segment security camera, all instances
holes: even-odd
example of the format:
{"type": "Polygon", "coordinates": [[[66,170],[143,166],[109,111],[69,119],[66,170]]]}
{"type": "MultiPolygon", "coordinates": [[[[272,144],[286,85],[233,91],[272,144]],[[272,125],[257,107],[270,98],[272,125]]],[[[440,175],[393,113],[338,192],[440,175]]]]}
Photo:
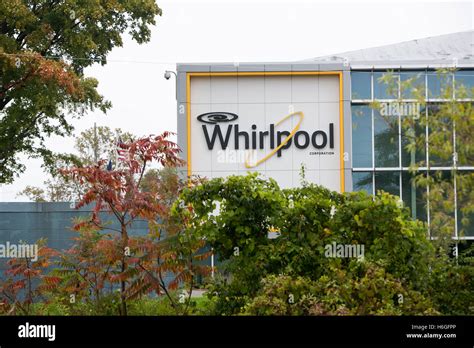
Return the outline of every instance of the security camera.
{"type": "Polygon", "coordinates": [[[171,73],[168,71],[166,71],[164,75],[164,78],[167,80],[169,80],[171,76],[171,73]]]}

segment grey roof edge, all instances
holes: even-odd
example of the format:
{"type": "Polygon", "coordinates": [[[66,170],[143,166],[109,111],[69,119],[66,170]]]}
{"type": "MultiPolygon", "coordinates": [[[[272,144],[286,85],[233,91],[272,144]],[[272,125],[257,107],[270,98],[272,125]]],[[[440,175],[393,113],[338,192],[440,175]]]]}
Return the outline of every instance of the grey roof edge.
{"type": "Polygon", "coordinates": [[[455,59],[460,60],[470,60],[474,59],[474,30],[470,30],[420,38],[394,43],[376,46],[338,53],[315,57],[303,60],[305,62],[331,62],[347,60],[351,62],[358,61],[388,61],[404,59],[417,60],[451,60],[455,59]]]}
{"type": "MultiPolygon", "coordinates": [[[[352,70],[403,69],[434,69],[445,68],[468,69],[474,68],[474,60],[462,60],[455,63],[451,61],[433,60],[425,60],[421,61],[352,61],[347,67],[341,64],[337,65],[333,63],[322,64],[306,63],[299,63],[289,62],[286,64],[276,64],[275,67],[286,65],[292,66],[291,71],[303,71],[352,70]],[[330,68],[326,70],[325,66],[330,68]]],[[[263,71],[290,71],[290,69],[258,69],[259,66],[263,67],[269,64],[261,64],[256,62],[254,63],[248,63],[240,65],[238,69],[229,70],[229,65],[225,64],[185,64],[179,65],[178,72],[182,73],[191,72],[215,72],[238,71],[242,72],[263,71]]]]}
{"type": "Polygon", "coordinates": [[[461,60],[454,62],[451,60],[407,60],[405,61],[401,60],[397,60],[389,61],[391,60],[381,61],[351,61],[350,64],[351,70],[364,69],[396,69],[400,68],[413,69],[425,69],[450,68],[454,68],[458,69],[467,68],[474,68],[474,59],[472,60],[461,60]]]}
{"type": "Polygon", "coordinates": [[[210,72],[212,71],[217,72],[236,71],[249,72],[261,70],[262,71],[297,71],[312,70],[316,71],[320,70],[324,71],[339,70],[348,70],[348,64],[344,64],[343,62],[317,62],[319,63],[300,61],[290,61],[286,62],[241,62],[237,63],[221,62],[211,63],[213,62],[205,63],[177,63],[177,73],[196,72],[210,72]]]}

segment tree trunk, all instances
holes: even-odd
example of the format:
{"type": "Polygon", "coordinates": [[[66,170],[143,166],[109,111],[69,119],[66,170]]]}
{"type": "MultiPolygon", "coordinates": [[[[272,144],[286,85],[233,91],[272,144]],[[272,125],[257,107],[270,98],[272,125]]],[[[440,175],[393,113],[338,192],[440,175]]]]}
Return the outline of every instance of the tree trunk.
{"type": "MultiPolygon", "coordinates": [[[[126,227],[123,223],[121,227],[122,247],[122,262],[121,269],[122,273],[126,271],[127,269],[127,264],[126,260],[127,256],[125,254],[125,249],[128,245],[128,234],[126,228],[126,227]]],[[[127,316],[127,312],[126,295],[125,291],[126,289],[126,282],[125,280],[121,280],[121,315],[123,316],[127,316]]]]}

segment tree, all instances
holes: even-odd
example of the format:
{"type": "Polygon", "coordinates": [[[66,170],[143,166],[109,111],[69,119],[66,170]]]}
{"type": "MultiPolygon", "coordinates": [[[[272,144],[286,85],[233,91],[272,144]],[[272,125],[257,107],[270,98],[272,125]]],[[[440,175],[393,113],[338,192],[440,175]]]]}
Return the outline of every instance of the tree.
{"type": "Polygon", "coordinates": [[[78,201],[87,190],[87,185],[81,185],[65,176],[60,171],[61,168],[67,168],[73,165],[78,166],[88,166],[96,164],[100,160],[111,161],[111,164],[116,164],[120,142],[133,140],[136,137],[127,132],[123,132],[119,127],[113,130],[106,126],[94,126],[82,132],[75,140],[75,144],[76,154],[60,154],[52,157],[52,162],[54,166],[50,172],[51,177],[43,182],[44,188],[27,185],[17,196],[27,196],[31,201],[38,202],[69,202],[78,201]]]}
{"type": "Polygon", "coordinates": [[[43,158],[46,166],[54,166],[53,152],[45,148],[44,143],[45,139],[53,135],[65,136],[71,134],[73,127],[67,116],[80,117],[90,110],[99,109],[104,112],[112,106],[97,91],[98,80],[84,77],[83,69],[97,62],[103,65],[107,63],[106,56],[114,47],[123,45],[121,35],[127,31],[133,39],[140,44],[150,40],[150,25],[155,25],[155,15],[161,15],[161,10],[153,0],[97,1],[82,0],[78,1],[34,0],[14,0],[0,2],[0,183],[9,183],[26,168],[18,159],[18,154],[25,153],[31,156],[43,158]]]}
{"type": "MultiPolygon", "coordinates": [[[[27,185],[22,191],[17,194],[17,198],[19,196],[24,196],[28,197],[31,201],[36,202],[47,202],[48,200],[45,195],[46,195],[45,189],[38,187],[27,185]]],[[[45,185],[47,185],[47,182],[44,182],[45,185]]]]}
{"type": "MultiPolygon", "coordinates": [[[[180,178],[175,167],[165,167],[160,170],[151,169],[143,177],[140,187],[156,204],[156,208],[146,219],[149,226],[149,233],[141,236],[128,236],[127,268],[123,273],[121,265],[124,253],[121,237],[117,235],[116,223],[112,225],[102,213],[100,223],[94,223],[88,218],[77,219],[74,225],[78,235],[73,246],[60,254],[51,275],[60,279],[48,294],[49,303],[57,305],[63,312],[71,314],[83,313],[84,304],[88,309],[87,314],[94,313],[104,315],[116,314],[116,306],[121,303],[117,291],[117,283],[126,282],[126,290],[121,295],[125,302],[143,300],[146,295],[152,294],[166,297],[174,314],[187,314],[192,304],[191,297],[196,278],[210,273],[210,268],[200,261],[209,257],[209,250],[203,249],[205,241],[196,236],[184,234],[186,221],[173,219],[171,215],[172,206],[182,189],[196,182],[180,178]],[[180,286],[183,290],[176,294],[180,286]]],[[[137,216],[130,225],[144,217],[137,216]]],[[[119,307],[119,313],[124,313],[123,309],[119,307]]]]}
{"type": "Polygon", "coordinates": [[[121,142],[130,142],[136,139],[134,135],[119,128],[112,129],[106,126],[94,126],[80,133],[75,142],[75,149],[79,152],[77,156],[82,166],[93,165],[97,163],[100,159],[111,160],[117,163],[117,150],[121,142]]]}
{"type": "Polygon", "coordinates": [[[136,261],[131,252],[139,247],[129,244],[129,235],[128,230],[134,221],[138,219],[144,219],[154,226],[158,217],[164,208],[159,196],[153,191],[143,191],[141,187],[142,181],[148,165],[151,161],[156,161],[159,165],[175,167],[184,163],[178,156],[179,150],[176,144],[168,140],[170,132],[165,132],[161,135],[150,137],[142,138],[132,142],[120,144],[119,162],[115,169],[105,169],[106,160],[101,160],[95,165],[62,170],[62,172],[81,184],[87,183],[89,188],[77,205],[77,208],[96,202],[90,220],[81,222],[73,227],[78,230],[88,225],[103,230],[112,230],[119,233],[119,237],[115,243],[118,252],[116,256],[119,269],[112,281],[120,282],[121,302],[121,315],[127,315],[126,301],[130,291],[130,280],[139,272],[134,268],[130,268],[129,263],[136,261]],[[118,229],[111,227],[101,221],[100,214],[104,210],[109,211],[118,223],[118,229]]]}

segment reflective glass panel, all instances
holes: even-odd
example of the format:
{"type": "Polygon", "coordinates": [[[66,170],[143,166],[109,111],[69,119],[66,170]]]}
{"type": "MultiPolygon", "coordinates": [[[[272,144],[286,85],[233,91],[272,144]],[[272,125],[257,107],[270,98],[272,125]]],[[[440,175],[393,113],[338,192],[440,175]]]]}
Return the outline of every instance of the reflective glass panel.
{"type": "Polygon", "coordinates": [[[352,138],[353,160],[353,167],[372,167],[372,135],[371,108],[366,105],[352,105],[352,138]]]}
{"type": "Polygon", "coordinates": [[[374,137],[375,165],[377,167],[399,167],[399,156],[398,117],[394,116],[381,116],[377,110],[374,110],[374,137]]]}
{"type": "Polygon", "coordinates": [[[353,190],[356,191],[365,191],[369,194],[373,194],[373,187],[372,172],[353,172],[353,190]]]}
{"type": "Polygon", "coordinates": [[[355,72],[355,71],[351,73],[351,81],[352,99],[371,99],[371,72],[355,72]]]}
{"type": "Polygon", "coordinates": [[[381,190],[400,197],[400,171],[388,171],[386,172],[375,172],[375,187],[376,191],[381,190]]]}

